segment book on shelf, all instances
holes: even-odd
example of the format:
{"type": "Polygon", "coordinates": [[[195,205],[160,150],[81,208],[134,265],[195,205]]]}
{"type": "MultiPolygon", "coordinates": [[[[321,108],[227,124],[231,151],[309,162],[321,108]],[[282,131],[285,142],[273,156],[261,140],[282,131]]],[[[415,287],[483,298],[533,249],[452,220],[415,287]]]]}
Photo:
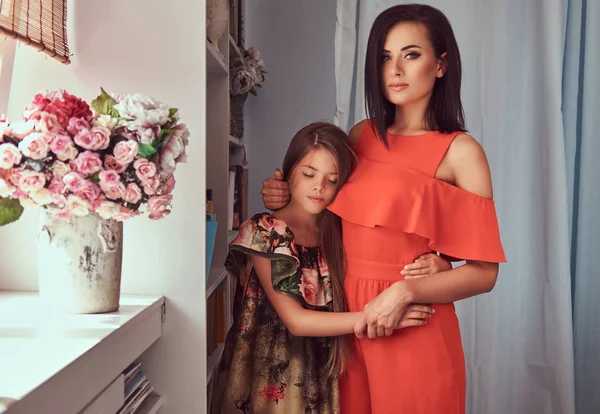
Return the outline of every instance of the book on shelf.
{"type": "Polygon", "coordinates": [[[136,361],[128,366],[123,373],[124,377],[124,403],[117,413],[118,414],[135,414],[146,399],[154,390],[154,388],[143,372],[141,363],[136,361]]]}

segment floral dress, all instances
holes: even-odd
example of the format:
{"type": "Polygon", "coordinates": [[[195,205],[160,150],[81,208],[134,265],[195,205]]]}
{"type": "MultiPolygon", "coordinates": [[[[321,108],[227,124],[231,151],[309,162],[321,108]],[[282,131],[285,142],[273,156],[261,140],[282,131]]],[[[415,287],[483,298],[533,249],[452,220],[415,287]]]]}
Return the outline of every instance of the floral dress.
{"type": "Polygon", "coordinates": [[[272,259],[272,283],[276,291],[291,295],[299,300],[305,308],[323,311],[332,311],[332,293],[329,272],[318,247],[301,246],[295,243],[293,233],[284,222],[267,213],[260,213],[243,223],[238,236],[231,244],[226,266],[237,282],[234,304],[234,322],[227,336],[222,360],[215,379],[212,402],[211,413],[227,414],[232,413],[280,414],[311,413],[320,414],[339,413],[339,394],[337,380],[329,378],[324,371],[330,352],[330,344],[327,338],[294,337],[286,328],[267,297],[247,255],[263,256],[272,259]]]}

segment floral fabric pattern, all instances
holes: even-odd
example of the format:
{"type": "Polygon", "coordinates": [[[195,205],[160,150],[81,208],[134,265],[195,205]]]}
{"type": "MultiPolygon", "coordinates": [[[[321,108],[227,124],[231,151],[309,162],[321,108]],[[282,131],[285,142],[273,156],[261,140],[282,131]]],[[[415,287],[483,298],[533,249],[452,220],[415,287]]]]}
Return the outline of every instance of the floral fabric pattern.
{"type": "Polygon", "coordinates": [[[243,223],[237,238],[232,242],[226,264],[227,268],[237,281],[234,303],[234,322],[227,336],[222,360],[214,380],[211,413],[216,414],[262,413],[267,414],[324,414],[339,413],[339,393],[337,381],[328,377],[324,371],[330,352],[330,341],[326,338],[310,338],[291,335],[269,301],[247,255],[260,255],[272,259],[272,281],[274,289],[298,298],[305,308],[332,312],[331,279],[319,248],[296,245],[292,231],[284,222],[267,213],[261,213],[243,223]]]}

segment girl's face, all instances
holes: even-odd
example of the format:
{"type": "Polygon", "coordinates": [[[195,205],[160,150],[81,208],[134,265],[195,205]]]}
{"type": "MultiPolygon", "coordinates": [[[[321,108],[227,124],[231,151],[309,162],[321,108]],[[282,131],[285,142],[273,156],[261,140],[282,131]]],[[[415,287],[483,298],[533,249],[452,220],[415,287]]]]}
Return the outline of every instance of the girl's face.
{"type": "Polygon", "coordinates": [[[336,192],[338,177],[338,169],[336,160],[329,151],[321,148],[316,148],[303,157],[294,168],[290,182],[291,194],[292,200],[299,204],[303,209],[312,214],[319,214],[330,204],[335,196],[336,192]]]}
{"type": "Polygon", "coordinates": [[[385,98],[395,105],[407,105],[425,101],[428,102],[431,96],[436,79],[442,77],[445,71],[444,54],[441,59],[437,58],[429,38],[427,28],[419,23],[404,22],[397,24],[390,29],[385,40],[382,55],[382,77],[383,83],[382,88],[385,98]]]}

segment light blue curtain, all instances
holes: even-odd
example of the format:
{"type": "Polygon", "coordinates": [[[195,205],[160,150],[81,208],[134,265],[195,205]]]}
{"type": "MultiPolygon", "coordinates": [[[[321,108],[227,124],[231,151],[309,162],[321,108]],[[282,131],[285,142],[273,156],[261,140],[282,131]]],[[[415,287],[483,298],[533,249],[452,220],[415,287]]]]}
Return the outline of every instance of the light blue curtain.
{"type": "MultiPolygon", "coordinates": [[[[485,148],[492,171],[496,204],[508,263],[501,266],[499,280],[495,289],[489,294],[459,302],[458,311],[467,363],[468,383],[467,407],[470,414],[573,414],[575,405],[570,262],[571,257],[565,137],[563,127],[563,99],[562,88],[568,0],[430,0],[421,2],[441,9],[452,23],[462,54],[464,70],[463,97],[469,131],[485,148]]],[[[336,123],[345,128],[364,118],[363,67],[368,32],[375,17],[387,7],[412,1],[384,0],[338,0],[335,54],[336,98],[336,123]]],[[[600,311],[586,317],[587,324],[594,324],[596,345],[600,336],[600,311]]],[[[597,374],[588,385],[600,399],[600,387],[597,374]]],[[[578,198],[583,202],[583,170],[578,198]]],[[[594,256],[591,243],[586,254],[591,263],[594,256]]],[[[589,279],[593,277],[593,270],[581,265],[589,279]]],[[[584,239],[581,227],[576,240],[584,239]]],[[[579,211],[580,227],[586,225],[579,211]]],[[[590,194],[600,190],[597,184],[590,194]]],[[[592,71],[590,77],[600,74],[592,71]]]]}
{"type": "Polygon", "coordinates": [[[597,258],[600,251],[600,176],[600,139],[598,135],[600,112],[600,0],[569,0],[563,87],[563,108],[571,222],[571,269],[573,281],[573,319],[574,329],[576,404],[578,414],[595,414],[600,412],[600,268],[597,258]]]}

